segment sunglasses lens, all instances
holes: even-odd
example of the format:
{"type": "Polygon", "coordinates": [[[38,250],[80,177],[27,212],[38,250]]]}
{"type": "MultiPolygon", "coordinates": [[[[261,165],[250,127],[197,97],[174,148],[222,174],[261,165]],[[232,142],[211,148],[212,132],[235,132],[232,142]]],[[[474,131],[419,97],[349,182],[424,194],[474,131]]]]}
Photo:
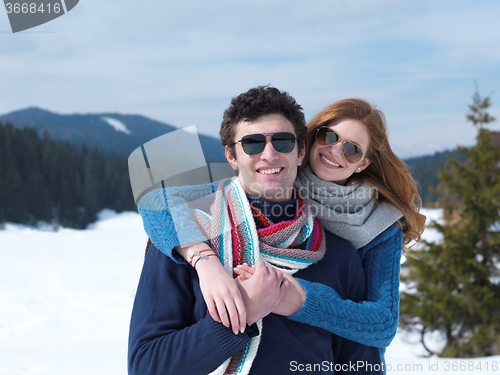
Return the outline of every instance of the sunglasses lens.
{"type": "Polygon", "coordinates": [[[295,146],[295,142],[296,138],[294,134],[286,132],[280,132],[272,135],[272,143],[275,150],[281,153],[289,153],[293,150],[295,146]]]}
{"type": "Polygon", "coordinates": [[[250,155],[254,155],[258,154],[264,150],[266,142],[266,137],[261,134],[252,134],[244,136],[241,140],[241,144],[243,149],[246,154],[250,155]]]}
{"type": "MultiPolygon", "coordinates": [[[[241,140],[241,144],[243,149],[246,154],[251,155],[255,155],[260,153],[264,150],[266,143],[266,136],[262,134],[252,134],[244,136],[241,140]]],[[[294,149],[296,137],[293,133],[284,132],[280,132],[272,135],[271,140],[273,146],[277,152],[284,153],[289,153],[294,149]]]]}
{"type": "Polygon", "coordinates": [[[350,142],[345,142],[343,146],[343,152],[346,159],[349,163],[355,163],[361,160],[363,153],[362,149],[358,146],[350,142]]]}
{"type": "Polygon", "coordinates": [[[336,144],[339,140],[340,139],[337,133],[329,128],[323,127],[317,132],[317,136],[316,138],[320,144],[325,145],[332,145],[336,144]]]}
{"type": "MultiPolygon", "coordinates": [[[[355,163],[360,161],[363,156],[363,152],[361,148],[355,144],[349,141],[345,141],[342,148],[345,159],[350,163],[355,163]]],[[[316,138],[318,142],[322,145],[327,145],[329,146],[334,145],[339,142],[340,136],[333,130],[324,126],[323,128],[320,128],[316,134],[316,138]]]]}

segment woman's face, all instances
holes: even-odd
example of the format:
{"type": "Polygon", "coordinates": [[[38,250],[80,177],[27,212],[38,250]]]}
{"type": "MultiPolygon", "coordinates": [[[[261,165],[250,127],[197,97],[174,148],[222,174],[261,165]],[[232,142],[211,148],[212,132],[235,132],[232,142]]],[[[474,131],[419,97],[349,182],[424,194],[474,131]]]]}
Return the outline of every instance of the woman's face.
{"type": "Polygon", "coordinates": [[[369,133],[366,127],[361,121],[352,119],[345,118],[332,121],[326,126],[335,131],[340,137],[340,141],[333,145],[322,145],[316,139],[310,149],[309,160],[309,164],[315,174],[323,180],[333,182],[341,185],[345,185],[348,178],[354,173],[358,173],[365,169],[371,162],[365,158],[355,163],[348,163],[342,151],[344,141],[350,141],[360,146],[363,151],[364,158],[368,150],[370,138],[369,133]]]}

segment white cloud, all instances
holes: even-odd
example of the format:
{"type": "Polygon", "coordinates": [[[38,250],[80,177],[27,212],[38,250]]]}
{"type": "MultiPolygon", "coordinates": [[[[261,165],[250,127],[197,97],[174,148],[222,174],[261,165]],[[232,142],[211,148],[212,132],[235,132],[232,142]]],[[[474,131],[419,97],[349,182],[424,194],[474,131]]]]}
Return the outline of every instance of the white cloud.
{"type": "MultiPolygon", "coordinates": [[[[270,83],[288,91],[302,104],[308,118],[332,101],[349,96],[364,97],[376,103],[388,116],[391,128],[395,117],[413,119],[427,113],[427,121],[435,128],[454,129],[439,120],[453,114],[457,119],[466,111],[474,88],[472,80],[477,79],[482,92],[487,93],[500,87],[500,78],[497,68],[500,62],[500,28],[495,18],[500,10],[500,4],[494,1],[473,2],[468,1],[404,2],[393,0],[363,0],[353,1],[325,0],[306,2],[295,0],[289,2],[261,1],[168,2],[156,0],[109,2],[86,0],[66,15],[35,29],[30,33],[0,34],[0,81],[7,90],[0,101],[0,114],[33,105],[64,113],[81,112],[117,112],[142,114],[181,127],[195,124],[201,133],[217,134],[223,110],[234,96],[254,85],[270,83]]],[[[406,137],[419,146],[413,150],[425,150],[429,140],[422,134],[416,121],[410,121],[416,125],[404,130],[406,137]]],[[[9,30],[7,19],[0,16],[0,30],[9,30]]],[[[446,137],[435,145],[453,146],[446,137]]]]}

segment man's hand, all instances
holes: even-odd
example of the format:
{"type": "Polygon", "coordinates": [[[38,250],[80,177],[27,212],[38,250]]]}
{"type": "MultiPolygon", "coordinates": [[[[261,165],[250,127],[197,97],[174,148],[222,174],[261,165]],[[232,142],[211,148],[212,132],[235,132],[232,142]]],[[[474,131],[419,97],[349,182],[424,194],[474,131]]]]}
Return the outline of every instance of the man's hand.
{"type": "Polygon", "coordinates": [[[272,312],[276,314],[286,316],[290,316],[295,314],[299,312],[305,302],[306,294],[305,290],[301,286],[293,276],[288,274],[284,273],[284,277],[288,280],[289,284],[289,288],[283,297],[280,301],[275,307],[272,312]]]}
{"type": "Polygon", "coordinates": [[[276,269],[271,266],[267,266],[263,261],[255,263],[253,275],[249,279],[243,280],[238,277],[236,280],[240,290],[246,308],[247,318],[247,323],[250,325],[269,314],[283,297],[289,287],[288,279],[284,277],[282,272],[276,269]]]}
{"type": "MultiPolygon", "coordinates": [[[[300,311],[305,301],[306,295],[305,291],[293,276],[283,273],[284,278],[288,279],[289,285],[288,289],[280,301],[271,312],[273,313],[285,316],[290,316],[295,314],[300,311]]],[[[238,265],[233,271],[239,275],[239,277],[243,280],[251,279],[255,271],[255,267],[250,267],[246,264],[238,265]]]]}

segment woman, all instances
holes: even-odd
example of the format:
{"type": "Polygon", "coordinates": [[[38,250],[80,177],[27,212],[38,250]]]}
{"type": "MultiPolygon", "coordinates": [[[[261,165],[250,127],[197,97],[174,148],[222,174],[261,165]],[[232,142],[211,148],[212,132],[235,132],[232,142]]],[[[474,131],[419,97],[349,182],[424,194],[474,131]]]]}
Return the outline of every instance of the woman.
{"type": "MultiPolygon", "coordinates": [[[[341,299],[333,289],[287,276],[295,287],[285,306],[279,304],[274,312],[298,321],[320,327],[345,338],[366,345],[380,347],[382,359],[384,352],[396,333],[399,310],[399,275],[401,252],[413,241],[419,241],[424,228],[425,216],[418,213],[421,203],[414,181],[402,160],[393,153],[388,142],[383,114],[365,101],[357,99],[346,99],[334,103],[320,112],[308,125],[305,166],[298,175],[295,186],[305,189],[316,209],[317,216],[325,229],[351,242],[358,251],[362,260],[366,283],[366,301],[359,303],[341,299]]],[[[233,279],[223,268],[215,257],[210,257],[206,244],[202,243],[176,250],[196,268],[207,306],[214,319],[218,320],[217,310],[221,312],[220,321],[229,326],[226,309],[233,325],[243,331],[245,322],[244,307],[233,279]],[[194,251],[205,249],[204,253],[194,251]]],[[[251,277],[252,269],[248,267],[240,267],[234,270],[243,277],[251,277]]],[[[172,249],[165,249],[154,241],[161,250],[167,253],[172,249]]]]}

